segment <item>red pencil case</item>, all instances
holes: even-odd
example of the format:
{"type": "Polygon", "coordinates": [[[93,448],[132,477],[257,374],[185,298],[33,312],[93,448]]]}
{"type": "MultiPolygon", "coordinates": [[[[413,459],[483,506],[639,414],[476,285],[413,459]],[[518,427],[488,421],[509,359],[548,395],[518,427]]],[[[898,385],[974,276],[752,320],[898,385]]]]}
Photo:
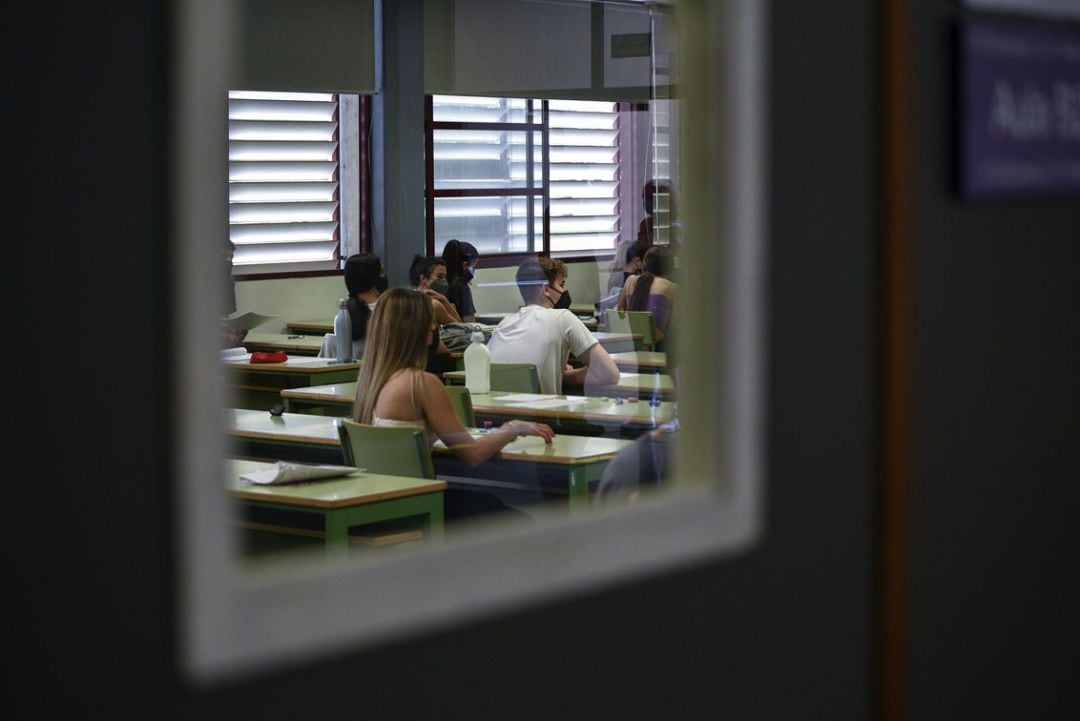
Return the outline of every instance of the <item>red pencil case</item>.
{"type": "Polygon", "coordinates": [[[259,363],[282,363],[286,361],[288,357],[284,351],[278,351],[274,352],[255,352],[251,354],[250,363],[254,364],[259,363]]]}

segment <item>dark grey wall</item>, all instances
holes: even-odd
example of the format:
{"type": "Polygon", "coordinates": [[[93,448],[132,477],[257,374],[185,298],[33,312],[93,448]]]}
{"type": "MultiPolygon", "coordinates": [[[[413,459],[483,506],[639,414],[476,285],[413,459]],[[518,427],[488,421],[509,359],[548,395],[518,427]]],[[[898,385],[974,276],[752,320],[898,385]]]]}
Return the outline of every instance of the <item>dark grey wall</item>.
{"type": "Polygon", "coordinates": [[[954,192],[952,163],[957,156],[951,101],[955,93],[951,30],[964,16],[943,2],[917,2],[913,27],[917,53],[912,73],[916,135],[914,272],[915,282],[912,445],[911,718],[1076,718],[1080,713],[1080,611],[1080,531],[1076,520],[1080,502],[1080,199],[970,202],[954,192]]]}
{"type": "MultiPolygon", "coordinates": [[[[740,559],[674,571],[667,577],[359,655],[348,655],[211,692],[187,689],[176,675],[170,460],[167,207],[167,18],[156,4],[136,2],[54,8],[32,5],[6,51],[15,107],[32,120],[18,129],[13,177],[18,180],[4,286],[31,303],[10,305],[18,337],[35,338],[56,318],[64,325],[64,353],[41,349],[14,357],[7,460],[19,472],[7,491],[6,588],[5,715],[219,718],[866,718],[873,708],[875,491],[879,180],[876,15],[862,0],[774,3],[771,22],[770,357],[768,531],[761,547],[740,559]]],[[[919,4],[917,79],[928,87],[919,93],[916,387],[912,708],[920,719],[1006,714],[1024,704],[1048,715],[1077,707],[1075,689],[1059,685],[1076,667],[1062,652],[1077,640],[1075,566],[1078,533],[1065,525],[1075,503],[1076,453],[1064,444],[1077,436],[1077,257],[1075,208],[1048,203],[971,208],[953,200],[941,176],[948,161],[945,19],[940,2],[919,4]]]]}

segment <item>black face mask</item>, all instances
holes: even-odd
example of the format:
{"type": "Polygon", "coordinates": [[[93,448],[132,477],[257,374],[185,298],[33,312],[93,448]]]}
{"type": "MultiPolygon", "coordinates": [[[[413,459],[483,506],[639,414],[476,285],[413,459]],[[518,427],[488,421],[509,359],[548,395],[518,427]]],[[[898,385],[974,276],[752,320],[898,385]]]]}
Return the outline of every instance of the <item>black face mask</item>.
{"type": "Polygon", "coordinates": [[[381,276],[377,278],[374,288],[381,294],[386,291],[388,287],[388,280],[386,276],[381,276]]]}
{"type": "Polygon", "coordinates": [[[571,304],[571,297],[569,292],[570,291],[566,290],[561,293],[559,300],[554,304],[554,309],[568,309],[571,304]]]}

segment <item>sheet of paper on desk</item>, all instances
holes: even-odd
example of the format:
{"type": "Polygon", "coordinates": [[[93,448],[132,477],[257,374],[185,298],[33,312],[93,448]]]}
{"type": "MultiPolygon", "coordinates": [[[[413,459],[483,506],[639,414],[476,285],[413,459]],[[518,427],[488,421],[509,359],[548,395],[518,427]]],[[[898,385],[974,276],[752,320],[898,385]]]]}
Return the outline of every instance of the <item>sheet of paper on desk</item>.
{"type": "MultiPolygon", "coordinates": [[[[549,399],[514,403],[512,405],[527,409],[571,408],[580,405],[584,405],[585,402],[555,397],[549,399]]],[[[499,400],[506,400],[505,397],[499,400]]]]}
{"type": "Polygon", "coordinates": [[[501,402],[508,402],[515,403],[540,401],[559,398],[557,395],[549,395],[537,394],[522,393],[518,394],[510,394],[501,396],[497,399],[501,402]]]}
{"type": "Polygon", "coordinates": [[[327,366],[328,362],[333,360],[332,358],[320,357],[291,356],[287,362],[291,366],[319,366],[317,367],[327,366]]]}
{"type": "Polygon", "coordinates": [[[259,314],[251,311],[242,312],[236,311],[224,317],[224,323],[227,328],[238,330],[249,330],[265,323],[277,317],[259,314]]]}
{"type": "Polygon", "coordinates": [[[278,461],[273,468],[249,473],[240,476],[240,480],[259,485],[275,485],[293,482],[314,480],[344,476],[356,472],[362,472],[366,469],[353,467],[322,464],[301,464],[282,461],[278,461]]]}

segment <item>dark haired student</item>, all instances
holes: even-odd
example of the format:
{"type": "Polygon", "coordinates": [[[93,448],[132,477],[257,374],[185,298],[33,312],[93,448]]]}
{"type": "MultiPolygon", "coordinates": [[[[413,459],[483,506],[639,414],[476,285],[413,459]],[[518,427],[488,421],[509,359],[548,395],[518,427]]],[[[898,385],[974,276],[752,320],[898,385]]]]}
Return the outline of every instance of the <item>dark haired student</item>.
{"type": "MultiPolygon", "coordinates": [[[[346,260],[344,271],[344,280],[348,295],[347,307],[350,317],[352,332],[352,358],[357,359],[362,358],[367,334],[368,321],[379,297],[388,288],[388,282],[382,262],[376,254],[367,252],[349,256],[346,260]]],[[[336,349],[334,333],[325,334],[323,344],[318,357],[335,357],[336,349]]]]}
{"type": "Polygon", "coordinates": [[[471,282],[475,275],[479,254],[476,248],[470,243],[452,239],[446,243],[442,256],[446,264],[448,287],[446,296],[456,308],[462,322],[475,322],[476,311],[470,286],[471,282]]]}

